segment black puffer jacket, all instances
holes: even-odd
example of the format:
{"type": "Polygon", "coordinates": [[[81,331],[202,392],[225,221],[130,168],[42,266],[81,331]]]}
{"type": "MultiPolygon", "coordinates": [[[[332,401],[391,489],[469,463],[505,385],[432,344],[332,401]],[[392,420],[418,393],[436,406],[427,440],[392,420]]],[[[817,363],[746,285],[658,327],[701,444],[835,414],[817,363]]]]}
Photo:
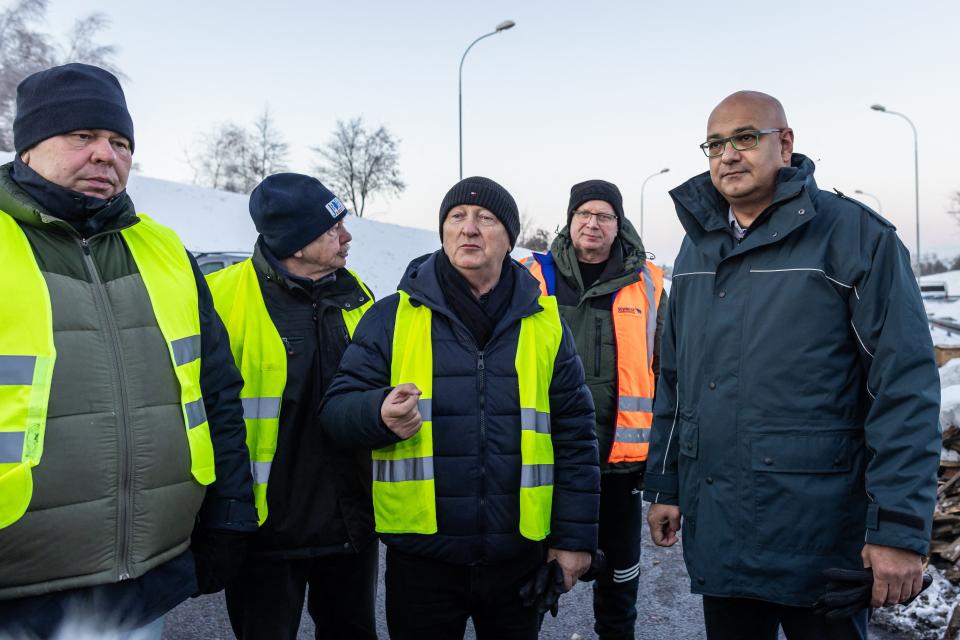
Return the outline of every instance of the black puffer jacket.
{"type": "Polygon", "coordinates": [[[350,339],[340,310],[364,305],[369,297],[354,277],[345,269],[336,270],[334,280],[314,283],[292,276],[267,254],[260,240],[252,257],[268,312],[287,349],[287,380],[282,399],[277,447],[267,492],[269,515],[256,535],[255,552],[280,557],[310,557],[353,551],[368,544],[374,538],[371,500],[371,461],[367,452],[344,451],[325,437],[316,420],[320,402],[337,369],[350,339]]]}
{"type": "MultiPolygon", "coordinates": [[[[510,262],[516,280],[511,305],[481,352],[465,326],[448,307],[435,272],[435,254],[412,261],[399,287],[416,303],[431,307],[434,364],[433,441],[439,533],[431,535],[382,535],[383,542],[400,551],[462,565],[524,561],[533,564],[542,561],[542,544],[525,539],[519,534],[520,430],[518,386],[514,362],[521,318],[541,311],[538,283],[518,263],[510,262]]],[[[559,549],[592,551],[596,548],[599,501],[599,471],[592,402],[570,331],[564,324],[564,336],[557,355],[550,394],[555,483],[550,535],[545,544],[559,549]]],[[[344,446],[367,449],[382,448],[398,440],[380,420],[380,406],[390,386],[392,338],[399,296],[395,294],[377,303],[363,318],[322,407],[321,421],[326,432],[344,446]]]]}

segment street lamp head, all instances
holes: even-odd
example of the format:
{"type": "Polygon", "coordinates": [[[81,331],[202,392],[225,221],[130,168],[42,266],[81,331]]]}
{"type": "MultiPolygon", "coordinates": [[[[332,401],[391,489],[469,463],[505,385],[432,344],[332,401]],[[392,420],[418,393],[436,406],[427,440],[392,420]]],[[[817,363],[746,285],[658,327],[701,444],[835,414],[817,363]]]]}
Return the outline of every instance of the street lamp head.
{"type": "Polygon", "coordinates": [[[864,192],[861,190],[858,189],[853,193],[857,194],[864,195],[864,192]]]}
{"type": "Polygon", "coordinates": [[[669,168],[665,168],[660,171],[661,174],[669,172],[670,170],[669,168]]]}
{"type": "Polygon", "coordinates": [[[497,25],[495,29],[497,33],[503,31],[510,29],[514,27],[516,23],[511,20],[505,20],[497,25]]]}
{"type": "Polygon", "coordinates": [[[881,112],[885,112],[886,108],[882,105],[878,104],[874,104],[869,107],[873,110],[881,112]]]}

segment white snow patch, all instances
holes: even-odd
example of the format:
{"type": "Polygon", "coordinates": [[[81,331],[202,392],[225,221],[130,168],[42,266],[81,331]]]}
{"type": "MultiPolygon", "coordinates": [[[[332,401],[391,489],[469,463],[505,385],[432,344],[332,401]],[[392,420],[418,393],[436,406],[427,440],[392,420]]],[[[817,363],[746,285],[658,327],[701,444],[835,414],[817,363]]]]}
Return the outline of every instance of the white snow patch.
{"type": "Polygon", "coordinates": [[[930,566],[926,570],[933,575],[933,581],[930,587],[908,606],[898,606],[875,610],[871,621],[881,627],[903,633],[903,640],[939,640],[950,616],[960,597],[960,587],[953,586],[936,567],[930,566]]]}
{"type": "MultiPolygon", "coordinates": [[[[128,191],[137,210],[174,229],[189,250],[196,252],[252,252],[257,234],[248,212],[248,196],[148,177],[132,172],[128,185],[128,191]]],[[[353,236],[347,266],[357,272],[379,300],[394,292],[409,262],[415,258],[440,248],[439,231],[407,227],[363,218],[349,217],[347,227],[353,236]]],[[[530,254],[528,250],[519,247],[512,252],[513,258],[520,259],[530,254]]]]}

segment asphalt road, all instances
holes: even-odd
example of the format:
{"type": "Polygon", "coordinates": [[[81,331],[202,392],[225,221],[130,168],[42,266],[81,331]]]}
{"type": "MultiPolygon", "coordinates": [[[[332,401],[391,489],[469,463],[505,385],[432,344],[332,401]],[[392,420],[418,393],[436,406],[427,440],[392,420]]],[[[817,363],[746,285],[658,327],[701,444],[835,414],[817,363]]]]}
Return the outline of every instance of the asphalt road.
{"type": "MultiPolygon", "coordinates": [[[[704,640],[700,598],[689,593],[689,584],[679,545],[666,549],[654,547],[645,533],[643,541],[638,607],[637,638],[641,640],[704,640]]],[[[216,594],[186,601],[167,615],[163,640],[230,640],[234,638],[229,626],[222,594],[216,594]]],[[[593,630],[592,597],[589,584],[580,583],[560,600],[560,614],[555,620],[548,613],[541,634],[542,639],[571,640],[597,640],[593,630]]],[[[382,590],[378,594],[378,631],[382,639],[388,638],[384,615],[382,590]]],[[[314,626],[305,611],[298,640],[308,640],[314,638],[314,626]]],[[[871,629],[871,639],[876,640],[907,640],[905,635],[886,633],[878,629],[871,629]]],[[[382,587],[383,549],[381,545],[380,583],[382,587]]],[[[466,639],[476,638],[469,624],[466,639]]]]}

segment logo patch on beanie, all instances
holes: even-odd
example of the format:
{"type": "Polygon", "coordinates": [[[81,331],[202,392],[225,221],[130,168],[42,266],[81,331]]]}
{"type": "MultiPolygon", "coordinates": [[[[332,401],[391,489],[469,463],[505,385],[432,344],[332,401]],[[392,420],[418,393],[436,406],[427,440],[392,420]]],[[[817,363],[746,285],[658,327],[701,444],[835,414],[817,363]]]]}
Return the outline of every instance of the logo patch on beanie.
{"type": "Polygon", "coordinates": [[[345,206],[336,196],[332,200],[325,205],[326,208],[332,217],[336,217],[346,210],[345,206]]]}

